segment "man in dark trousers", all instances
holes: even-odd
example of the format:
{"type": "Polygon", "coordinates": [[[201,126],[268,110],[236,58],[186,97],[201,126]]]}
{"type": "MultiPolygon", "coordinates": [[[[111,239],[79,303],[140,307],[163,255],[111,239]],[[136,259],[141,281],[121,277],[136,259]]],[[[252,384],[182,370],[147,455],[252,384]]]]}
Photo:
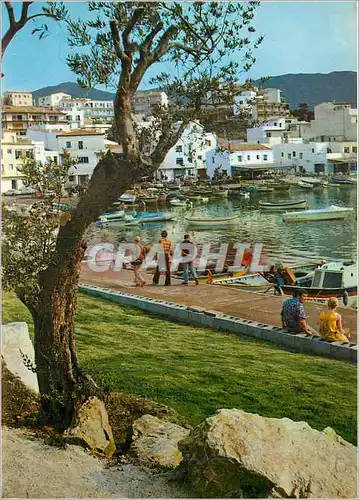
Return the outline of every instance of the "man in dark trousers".
{"type": "MultiPolygon", "coordinates": [[[[173,247],[171,242],[168,238],[168,233],[164,230],[161,234],[161,238],[159,242],[162,248],[165,262],[165,286],[170,286],[171,282],[170,265],[171,265],[170,258],[173,252],[173,247]]],[[[160,273],[160,265],[157,266],[153,279],[153,284],[157,285],[159,283],[160,273]]]]}
{"type": "Polygon", "coordinates": [[[306,291],[302,289],[294,290],[293,297],[284,301],[281,312],[282,324],[283,328],[287,330],[292,333],[306,333],[310,335],[317,335],[316,331],[310,328],[306,321],[306,315],[304,307],[304,303],[306,299],[307,295],[306,291]]]}

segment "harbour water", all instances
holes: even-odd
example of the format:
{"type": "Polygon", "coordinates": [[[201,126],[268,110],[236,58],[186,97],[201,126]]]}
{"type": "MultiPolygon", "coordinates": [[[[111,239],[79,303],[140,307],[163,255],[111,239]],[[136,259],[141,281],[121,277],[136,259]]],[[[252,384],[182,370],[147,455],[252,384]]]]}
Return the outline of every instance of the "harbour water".
{"type": "MultiPolygon", "coordinates": [[[[173,243],[181,241],[184,233],[189,232],[195,242],[216,244],[223,243],[262,243],[269,262],[273,263],[281,261],[289,264],[318,259],[337,260],[348,260],[356,258],[357,224],[355,217],[346,220],[313,222],[283,223],[280,212],[269,212],[259,209],[258,202],[263,201],[273,202],[301,200],[306,199],[311,209],[328,207],[334,205],[357,208],[357,193],[356,186],[343,186],[341,187],[330,187],[312,191],[293,189],[287,192],[252,193],[250,199],[240,198],[227,199],[205,204],[195,204],[195,215],[199,217],[222,217],[240,214],[241,222],[237,227],[218,229],[200,229],[188,226],[184,218],[189,213],[185,208],[168,206],[156,208],[148,207],[149,211],[165,211],[178,214],[178,220],[169,222],[150,223],[124,229],[112,226],[104,229],[97,227],[91,229],[88,240],[90,244],[109,242],[113,244],[133,240],[136,235],[140,235],[144,244],[152,244],[158,240],[162,229],[166,229],[173,243]]],[[[129,207],[127,213],[131,214],[133,209],[129,207]]]]}

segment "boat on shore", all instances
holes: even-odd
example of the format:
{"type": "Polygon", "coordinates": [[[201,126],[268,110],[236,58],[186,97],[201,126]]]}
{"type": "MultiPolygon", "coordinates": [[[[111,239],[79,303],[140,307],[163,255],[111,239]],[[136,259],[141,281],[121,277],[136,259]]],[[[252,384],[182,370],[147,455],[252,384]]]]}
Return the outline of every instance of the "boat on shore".
{"type": "Polygon", "coordinates": [[[306,210],[298,212],[287,212],[283,214],[283,221],[286,222],[318,221],[335,220],[339,220],[344,219],[348,217],[353,214],[354,210],[353,208],[340,207],[335,205],[332,205],[326,208],[306,210]]]}
{"type": "Polygon", "coordinates": [[[307,208],[307,200],[301,200],[297,201],[287,202],[286,201],[274,203],[271,203],[259,201],[259,206],[261,209],[268,210],[276,210],[297,209],[303,209],[307,208]]]}
{"type": "Polygon", "coordinates": [[[240,216],[238,215],[229,217],[207,218],[201,218],[192,216],[188,217],[185,217],[185,221],[189,224],[193,226],[211,228],[225,227],[233,225],[237,225],[240,221],[240,216]]]}

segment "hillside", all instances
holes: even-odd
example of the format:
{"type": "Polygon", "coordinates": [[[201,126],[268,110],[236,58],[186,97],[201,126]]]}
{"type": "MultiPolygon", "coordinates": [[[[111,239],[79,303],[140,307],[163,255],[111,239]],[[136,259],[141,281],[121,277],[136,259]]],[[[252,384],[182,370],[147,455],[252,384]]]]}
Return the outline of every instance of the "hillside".
{"type": "Polygon", "coordinates": [[[318,73],[314,74],[289,74],[276,76],[272,77],[261,86],[268,88],[268,87],[281,89],[291,108],[295,108],[301,103],[308,103],[309,109],[313,109],[315,105],[328,101],[333,101],[349,103],[356,108],[357,103],[357,73],[352,71],[341,71],[325,74],[318,73]]]}
{"type": "MultiPolygon", "coordinates": [[[[342,71],[325,74],[318,73],[314,74],[289,74],[270,77],[269,80],[262,85],[264,87],[272,87],[281,89],[291,108],[295,108],[301,103],[307,103],[312,110],[316,104],[327,101],[347,102],[355,107],[357,103],[357,73],[352,71],[342,71]]],[[[62,91],[70,94],[74,97],[86,97],[94,99],[113,99],[115,94],[97,89],[89,91],[80,87],[74,82],[64,82],[57,85],[41,88],[33,92],[35,99],[53,93],[62,91]]]]}

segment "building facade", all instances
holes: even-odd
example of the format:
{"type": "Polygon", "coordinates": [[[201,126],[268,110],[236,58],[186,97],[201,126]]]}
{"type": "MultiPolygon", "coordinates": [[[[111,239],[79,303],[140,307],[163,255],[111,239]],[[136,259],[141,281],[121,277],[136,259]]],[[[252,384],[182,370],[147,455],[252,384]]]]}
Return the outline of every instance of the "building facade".
{"type": "Polygon", "coordinates": [[[338,141],[341,142],[357,140],[357,128],[358,124],[357,115],[357,109],[353,109],[350,104],[330,102],[324,102],[314,107],[314,114],[315,118],[310,122],[310,126],[303,135],[304,139],[309,141],[332,142],[338,141]]]}
{"type": "Polygon", "coordinates": [[[19,106],[33,106],[33,97],[31,92],[23,91],[6,91],[3,96],[3,105],[18,107],[19,106]]]}
{"type": "Polygon", "coordinates": [[[147,92],[143,91],[137,91],[132,100],[132,109],[135,114],[147,116],[153,114],[153,109],[156,105],[160,105],[167,106],[168,102],[168,98],[166,93],[161,91],[151,91],[147,92]]]}
{"type": "Polygon", "coordinates": [[[235,99],[235,103],[233,109],[234,115],[245,113],[252,118],[255,122],[262,123],[277,118],[289,116],[290,114],[289,104],[285,102],[280,89],[271,88],[265,89],[261,89],[255,87],[251,90],[247,90],[238,95],[235,99]]]}
{"type": "Polygon", "coordinates": [[[284,117],[268,121],[256,127],[250,128],[247,129],[247,142],[252,143],[264,144],[269,146],[289,142],[302,142],[304,133],[310,128],[310,122],[301,122],[296,119],[298,118],[290,117],[284,117]]]}
{"type": "Polygon", "coordinates": [[[9,106],[5,105],[2,109],[2,125],[3,129],[16,132],[19,136],[25,136],[28,130],[32,128],[38,128],[62,130],[70,129],[67,122],[66,115],[60,111],[54,110],[47,108],[41,108],[33,106],[23,107],[25,106],[9,106]]]}
{"type": "Polygon", "coordinates": [[[39,97],[38,100],[38,105],[41,107],[45,107],[58,108],[61,101],[65,99],[69,100],[70,98],[71,100],[71,95],[63,92],[56,92],[58,93],[54,93],[47,96],[39,97]]]}
{"type": "Polygon", "coordinates": [[[23,181],[23,176],[20,170],[24,163],[28,159],[35,159],[35,147],[29,139],[17,136],[16,132],[3,131],[1,146],[1,186],[2,192],[12,189],[20,189],[24,186],[23,181]]]}

